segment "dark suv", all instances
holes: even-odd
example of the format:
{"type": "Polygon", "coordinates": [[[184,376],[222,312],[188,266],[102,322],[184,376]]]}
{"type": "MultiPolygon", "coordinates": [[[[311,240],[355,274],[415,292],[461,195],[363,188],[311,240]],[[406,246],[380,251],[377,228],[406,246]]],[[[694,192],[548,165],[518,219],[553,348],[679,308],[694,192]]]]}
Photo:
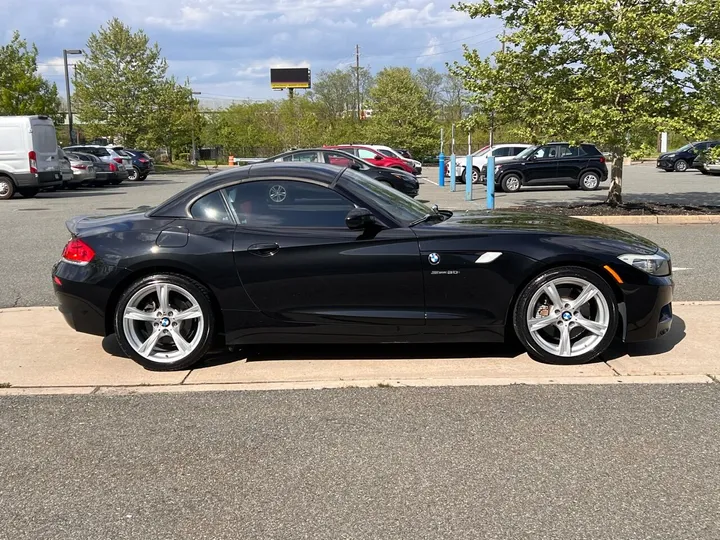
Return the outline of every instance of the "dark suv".
{"type": "MultiPolygon", "coordinates": [[[[573,189],[594,190],[599,188],[600,183],[608,179],[608,171],[604,156],[594,145],[585,143],[575,146],[565,143],[551,143],[528,148],[511,160],[495,165],[495,185],[506,192],[517,192],[524,186],[536,186],[565,185],[573,189]]],[[[481,172],[481,182],[486,183],[487,168],[485,165],[481,172]]]]}
{"type": "Polygon", "coordinates": [[[154,172],[154,163],[152,158],[144,151],[135,149],[124,149],[127,154],[132,158],[132,169],[128,169],[129,175],[129,180],[134,181],[142,181],[146,179],[148,175],[154,172]]]}
{"type": "Polygon", "coordinates": [[[664,153],[659,156],[657,162],[657,167],[668,172],[673,171],[684,172],[691,168],[697,167],[694,161],[701,153],[718,145],[720,141],[704,141],[700,142],[689,143],[679,149],[672,152],[664,153]]]}

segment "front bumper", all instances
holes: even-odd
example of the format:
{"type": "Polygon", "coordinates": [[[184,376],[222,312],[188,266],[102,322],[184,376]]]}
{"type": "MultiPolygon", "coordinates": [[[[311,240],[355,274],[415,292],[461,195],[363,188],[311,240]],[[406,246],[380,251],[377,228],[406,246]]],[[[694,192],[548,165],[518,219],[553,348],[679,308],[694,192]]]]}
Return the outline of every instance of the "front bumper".
{"type": "Polygon", "coordinates": [[[670,170],[674,169],[674,164],[671,160],[667,159],[661,159],[656,161],[656,168],[658,168],[666,170],[670,170]]]}
{"type": "Polygon", "coordinates": [[[621,285],[624,301],[625,341],[630,342],[646,341],[656,339],[665,334],[671,329],[672,321],[672,305],[674,284],[671,276],[665,277],[659,277],[651,276],[646,285],[621,285]]]}

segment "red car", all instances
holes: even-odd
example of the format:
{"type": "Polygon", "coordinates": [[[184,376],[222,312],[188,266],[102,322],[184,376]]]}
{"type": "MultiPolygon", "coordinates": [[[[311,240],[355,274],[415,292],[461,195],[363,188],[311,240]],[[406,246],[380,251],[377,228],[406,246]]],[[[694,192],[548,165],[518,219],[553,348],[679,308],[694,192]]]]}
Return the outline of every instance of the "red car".
{"type": "Polygon", "coordinates": [[[356,156],[377,166],[401,169],[412,174],[414,173],[413,167],[403,160],[395,157],[385,155],[367,146],[361,145],[338,145],[336,146],[324,146],[327,148],[340,149],[356,156]]]}

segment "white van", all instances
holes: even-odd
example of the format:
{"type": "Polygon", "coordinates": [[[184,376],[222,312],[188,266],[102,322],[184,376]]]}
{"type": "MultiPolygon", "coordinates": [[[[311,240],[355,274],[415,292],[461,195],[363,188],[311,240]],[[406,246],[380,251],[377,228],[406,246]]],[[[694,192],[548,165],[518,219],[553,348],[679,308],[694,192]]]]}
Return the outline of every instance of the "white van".
{"type": "Polygon", "coordinates": [[[62,172],[60,168],[57,152],[58,147],[55,128],[51,119],[46,116],[0,116],[0,199],[10,199],[16,192],[25,197],[33,197],[42,189],[62,186],[62,172]]]}

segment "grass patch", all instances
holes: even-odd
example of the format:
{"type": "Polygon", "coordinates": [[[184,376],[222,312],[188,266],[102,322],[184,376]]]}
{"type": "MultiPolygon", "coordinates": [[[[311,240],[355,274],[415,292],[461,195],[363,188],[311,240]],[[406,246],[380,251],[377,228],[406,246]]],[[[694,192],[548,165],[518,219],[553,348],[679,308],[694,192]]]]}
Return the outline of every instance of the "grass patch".
{"type": "Polygon", "coordinates": [[[3,382],[1,383],[0,384],[0,388],[10,388],[12,386],[11,383],[7,382],[3,382]]]}
{"type": "MultiPolygon", "coordinates": [[[[175,161],[171,163],[165,163],[155,164],[155,170],[158,172],[185,171],[186,170],[204,170],[206,165],[198,166],[192,166],[189,162],[179,161],[175,161]]],[[[212,166],[214,166],[214,162],[212,162],[212,166]]]]}
{"type": "Polygon", "coordinates": [[[392,385],[388,383],[379,383],[378,382],[377,387],[382,388],[392,388],[392,385]]]}

